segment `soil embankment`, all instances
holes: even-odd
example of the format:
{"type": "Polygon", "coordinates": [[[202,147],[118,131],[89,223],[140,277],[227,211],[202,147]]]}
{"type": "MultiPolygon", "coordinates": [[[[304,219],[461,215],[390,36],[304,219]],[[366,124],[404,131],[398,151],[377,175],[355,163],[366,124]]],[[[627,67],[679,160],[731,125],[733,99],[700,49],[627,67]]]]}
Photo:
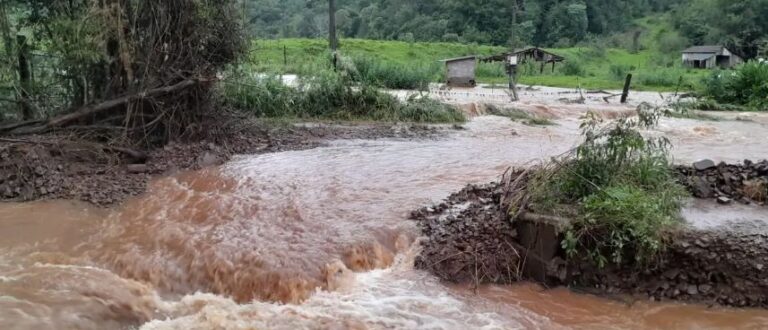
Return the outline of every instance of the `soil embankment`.
{"type": "MultiPolygon", "coordinates": [[[[490,184],[478,186],[468,186],[439,205],[412,212],[412,219],[419,221],[424,236],[423,251],[417,260],[417,267],[431,272],[445,280],[462,283],[512,283],[522,279],[532,280],[551,285],[565,285],[603,294],[630,294],[657,300],[675,300],[745,307],[768,307],[768,248],[765,231],[752,228],[755,224],[743,223],[730,225],[726,228],[697,228],[686,226],[671,234],[671,243],[657,260],[643,269],[611,266],[600,269],[588,262],[566,261],[565,253],[560,246],[562,230],[550,222],[537,220],[533,216],[523,217],[513,221],[500,206],[501,184],[490,184]]],[[[714,194],[701,197],[735,200],[759,205],[759,196],[749,194],[751,188],[743,183],[765,180],[762,170],[764,162],[754,163],[748,161],[741,165],[722,165],[703,168],[676,167],[681,179],[692,191],[698,187],[688,182],[707,182],[714,194]]]]}
{"type": "Polygon", "coordinates": [[[0,201],[29,201],[43,199],[58,199],[79,200],[103,206],[119,203],[128,197],[143,194],[150,179],[156,176],[186,170],[193,170],[222,164],[236,154],[256,154],[281,151],[306,149],[319,146],[325,141],[338,139],[417,138],[431,137],[440,134],[441,129],[424,125],[369,124],[343,125],[322,124],[298,125],[277,124],[273,125],[259,121],[252,121],[225,128],[213,138],[205,141],[172,143],[160,148],[139,151],[119,148],[106,149],[102,146],[81,140],[73,141],[70,137],[51,134],[26,137],[22,139],[0,139],[0,201]]]}

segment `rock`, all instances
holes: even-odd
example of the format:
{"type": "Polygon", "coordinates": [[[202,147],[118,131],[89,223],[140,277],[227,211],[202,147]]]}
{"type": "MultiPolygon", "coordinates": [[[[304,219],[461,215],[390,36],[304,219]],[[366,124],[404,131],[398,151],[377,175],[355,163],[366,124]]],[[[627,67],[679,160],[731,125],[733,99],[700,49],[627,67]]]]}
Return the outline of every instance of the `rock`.
{"type": "Polygon", "coordinates": [[[713,160],[706,159],[701,161],[700,161],[693,164],[693,167],[698,171],[702,171],[717,167],[713,160]]]}
{"type": "Polygon", "coordinates": [[[667,271],[662,275],[665,279],[674,280],[679,275],[680,271],[679,269],[672,269],[667,271]]]}
{"type": "Polygon", "coordinates": [[[703,294],[707,294],[711,292],[712,291],[712,287],[713,286],[704,284],[698,286],[698,291],[702,293],[703,294]]]}
{"type": "Polygon", "coordinates": [[[713,189],[711,188],[709,183],[699,177],[694,177],[691,181],[691,187],[693,191],[694,196],[700,198],[709,198],[713,197],[714,193],[713,189]]]}
{"type": "Polygon", "coordinates": [[[699,291],[698,292],[698,287],[695,285],[689,285],[687,288],[686,292],[691,296],[698,295],[699,291]]]}
{"type": "Polygon", "coordinates": [[[731,203],[732,201],[732,199],[722,196],[717,199],[717,202],[720,204],[726,205],[731,203]]]}
{"type": "Polygon", "coordinates": [[[126,170],[128,173],[135,174],[139,174],[146,173],[149,171],[149,167],[145,164],[132,164],[126,166],[126,170]]]}

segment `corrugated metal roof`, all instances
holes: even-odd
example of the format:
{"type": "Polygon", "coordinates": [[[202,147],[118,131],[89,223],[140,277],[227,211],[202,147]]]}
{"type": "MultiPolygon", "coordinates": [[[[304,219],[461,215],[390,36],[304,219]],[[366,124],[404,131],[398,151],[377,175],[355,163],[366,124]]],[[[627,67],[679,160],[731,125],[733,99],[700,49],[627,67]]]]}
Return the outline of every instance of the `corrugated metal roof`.
{"type": "Polygon", "coordinates": [[[472,56],[467,56],[455,58],[439,60],[442,62],[450,62],[461,61],[466,60],[475,59],[478,57],[475,55],[470,55],[472,56]]]}
{"type": "Polygon", "coordinates": [[[683,53],[714,53],[712,54],[720,53],[724,47],[720,45],[710,45],[708,46],[696,46],[683,50],[683,53]]]}
{"type": "Polygon", "coordinates": [[[700,60],[698,61],[706,60],[710,59],[716,55],[712,53],[693,53],[689,55],[688,60],[700,60]]]}

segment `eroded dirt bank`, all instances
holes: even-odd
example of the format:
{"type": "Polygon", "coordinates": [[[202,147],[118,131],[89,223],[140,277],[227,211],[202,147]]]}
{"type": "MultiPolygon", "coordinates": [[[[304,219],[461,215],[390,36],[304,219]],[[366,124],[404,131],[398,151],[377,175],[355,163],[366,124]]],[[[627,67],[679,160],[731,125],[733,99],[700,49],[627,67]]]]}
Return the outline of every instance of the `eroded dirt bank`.
{"type": "Polygon", "coordinates": [[[79,200],[102,206],[118,204],[127,198],[145,192],[150,178],[186,170],[196,170],[209,166],[222,164],[237,154],[259,154],[279,151],[308,149],[322,145],[325,141],[340,139],[421,138],[436,137],[448,128],[411,124],[305,124],[269,123],[251,120],[223,129],[211,139],[202,141],[173,143],[158,149],[125,152],[95,148],[93,143],[69,140],[67,136],[53,135],[35,136],[22,139],[0,139],[0,200],[17,202],[44,199],[79,200]]]}
{"type": "MultiPolygon", "coordinates": [[[[503,195],[501,185],[494,183],[484,185],[471,185],[452,195],[442,203],[413,212],[410,217],[417,221],[427,239],[422,242],[423,250],[416,260],[416,267],[429,271],[444,280],[461,283],[484,284],[512,283],[528,279],[551,285],[565,285],[581,291],[600,294],[627,294],[657,301],[674,300],[743,307],[768,307],[768,245],[765,224],[731,214],[732,219],[717,219],[718,226],[701,226],[693,223],[706,220],[697,218],[710,216],[705,212],[684,212],[685,219],[692,222],[672,234],[670,247],[653,263],[644,269],[613,267],[599,269],[586,262],[566,261],[565,254],[560,247],[562,228],[554,228],[554,236],[539,228],[534,239],[527,237],[525,233],[531,226],[550,226],[549,222],[541,220],[512,220],[499,205],[503,195]]],[[[721,197],[727,198],[721,189],[726,186],[723,180],[731,174],[740,176],[739,183],[729,182],[727,187],[743,187],[741,181],[760,181],[766,179],[760,172],[763,162],[748,162],[744,165],[725,165],[702,168],[678,167],[677,172],[686,174],[680,178],[685,183],[702,180],[715,186],[721,197]],[[720,178],[709,179],[717,168],[720,178]]],[[[734,197],[757,208],[760,202],[741,193],[743,188],[733,189],[734,197]]],[[[701,205],[692,205],[693,210],[702,210],[701,205]]],[[[689,185],[690,190],[695,190],[697,185],[689,185]]]]}

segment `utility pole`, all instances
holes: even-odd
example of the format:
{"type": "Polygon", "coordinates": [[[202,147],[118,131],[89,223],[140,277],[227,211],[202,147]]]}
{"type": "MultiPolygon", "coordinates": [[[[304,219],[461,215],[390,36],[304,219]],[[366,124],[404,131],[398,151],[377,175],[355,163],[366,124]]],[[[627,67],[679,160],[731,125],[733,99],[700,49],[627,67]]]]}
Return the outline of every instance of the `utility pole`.
{"type": "Polygon", "coordinates": [[[333,57],[332,62],[333,60],[334,70],[337,66],[337,54],[338,42],[336,30],[336,0],[329,0],[329,44],[331,52],[333,57]]]}

